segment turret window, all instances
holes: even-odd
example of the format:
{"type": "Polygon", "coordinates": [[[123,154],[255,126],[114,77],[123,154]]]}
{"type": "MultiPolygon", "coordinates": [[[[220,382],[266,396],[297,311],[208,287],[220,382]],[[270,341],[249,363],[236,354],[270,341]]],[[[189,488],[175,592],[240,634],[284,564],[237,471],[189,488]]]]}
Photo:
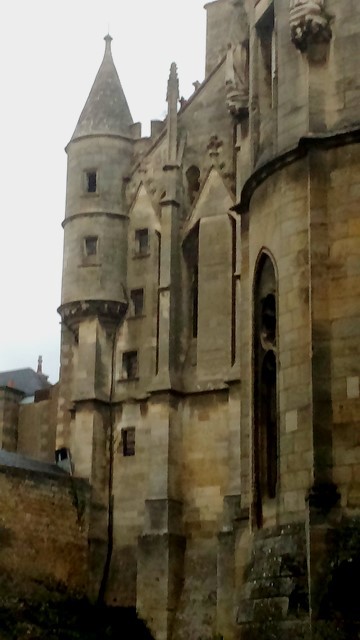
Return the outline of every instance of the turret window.
{"type": "Polygon", "coordinates": [[[85,255],[88,256],[94,256],[97,254],[98,250],[98,237],[96,236],[89,236],[85,238],[85,255]]]}
{"type": "Polygon", "coordinates": [[[86,171],[85,174],[85,189],[87,193],[96,193],[98,187],[97,174],[98,173],[94,170],[90,171],[86,171]]]}
{"type": "Polygon", "coordinates": [[[142,316],[144,312],[144,289],[140,288],[131,290],[130,294],[131,302],[131,314],[133,317],[142,316]]]}
{"type": "Polygon", "coordinates": [[[142,229],[137,229],[135,232],[135,255],[140,256],[148,255],[150,246],[149,239],[149,231],[146,227],[142,229]]]}

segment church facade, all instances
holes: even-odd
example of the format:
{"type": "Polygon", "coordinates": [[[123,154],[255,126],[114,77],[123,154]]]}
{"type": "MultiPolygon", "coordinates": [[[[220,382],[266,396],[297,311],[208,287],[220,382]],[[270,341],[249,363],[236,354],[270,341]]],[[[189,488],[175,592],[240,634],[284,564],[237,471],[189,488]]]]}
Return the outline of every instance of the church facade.
{"type": "Polygon", "coordinates": [[[180,97],[176,65],[171,65],[167,91],[168,112],[165,121],[152,121],[150,137],[141,137],[141,125],[134,123],[112,57],[110,36],[106,37],[104,58],[67,150],[68,166],[61,307],[61,368],[56,397],[56,453],[75,477],[88,480],[88,596],[118,607],[136,607],[156,640],[356,637],[359,613],[352,585],[360,569],[360,162],[359,94],[360,5],[349,0],[216,0],[207,5],[206,74],[188,101],[180,97]]]}

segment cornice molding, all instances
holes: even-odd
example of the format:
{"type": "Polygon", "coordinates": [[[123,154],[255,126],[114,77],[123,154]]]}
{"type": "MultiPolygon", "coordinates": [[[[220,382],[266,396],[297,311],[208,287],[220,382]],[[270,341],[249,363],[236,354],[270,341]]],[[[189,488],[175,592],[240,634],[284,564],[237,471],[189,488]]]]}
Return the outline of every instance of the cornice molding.
{"type": "Polygon", "coordinates": [[[352,144],[356,144],[360,142],[360,126],[359,128],[339,132],[305,136],[300,139],[296,147],[294,147],[280,155],[273,158],[266,163],[255,170],[247,180],[244,185],[241,194],[240,201],[231,209],[237,213],[242,214],[246,213],[249,209],[251,198],[258,187],[269,177],[278,171],[304,157],[314,148],[324,149],[328,149],[345,146],[352,144]]]}

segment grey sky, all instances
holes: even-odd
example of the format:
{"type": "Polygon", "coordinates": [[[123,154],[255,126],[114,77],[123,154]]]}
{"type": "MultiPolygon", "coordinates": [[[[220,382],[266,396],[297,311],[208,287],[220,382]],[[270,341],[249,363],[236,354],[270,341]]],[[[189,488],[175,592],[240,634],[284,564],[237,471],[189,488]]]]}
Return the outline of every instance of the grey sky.
{"type": "Polygon", "coordinates": [[[0,331],[0,370],[35,367],[38,355],[43,354],[45,371],[54,383],[58,377],[60,326],[56,309],[60,302],[63,235],[61,225],[64,213],[66,170],[66,156],[64,149],[71,136],[96,74],[104,52],[104,36],[109,28],[113,41],[112,45],[113,55],[134,120],[142,122],[146,134],[150,119],[162,118],[165,114],[166,84],[171,61],[178,63],[181,94],[187,97],[193,92],[192,82],[204,79],[205,13],[202,0],[141,0],[130,2],[118,0],[19,0],[7,4],[0,27],[0,50],[2,86],[2,159],[1,166],[2,192],[0,221],[2,292],[0,331]]]}

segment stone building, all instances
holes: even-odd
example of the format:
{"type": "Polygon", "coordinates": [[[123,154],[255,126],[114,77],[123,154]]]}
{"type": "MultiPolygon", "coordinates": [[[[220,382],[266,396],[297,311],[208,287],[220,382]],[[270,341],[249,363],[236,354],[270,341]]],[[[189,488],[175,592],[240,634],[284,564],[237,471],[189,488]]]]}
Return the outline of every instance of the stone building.
{"type": "Polygon", "coordinates": [[[48,378],[42,371],[42,357],[39,355],[37,371],[29,368],[0,372],[0,448],[8,452],[20,452],[24,455],[36,458],[45,462],[52,462],[54,458],[54,452],[56,439],[57,385],[53,386],[49,383],[48,378]]]}
{"type": "Polygon", "coordinates": [[[110,36],[106,36],[105,56],[67,149],[68,165],[62,296],[59,312],[62,322],[60,382],[58,387],[56,449],[68,460],[74,476],[87,480],[91,488],[88,506],[88,594],[115,606],[135,606],[157,640],[261,638],[355,637],[360,614],[352,586],[360,568],[360,448],[359,423],[360,277],[360,165],[359,128],[360,70],[358,59],[360,39],[360,5],[354,0],[215,0],[207,5],[206,77],[188,100],[180,99],[176,65],[171,65],[167,91],[168,112],[165,121],[152,121],[150,137],[141,137],[141,125],[134,123],[112,58],[110,36]]]}

